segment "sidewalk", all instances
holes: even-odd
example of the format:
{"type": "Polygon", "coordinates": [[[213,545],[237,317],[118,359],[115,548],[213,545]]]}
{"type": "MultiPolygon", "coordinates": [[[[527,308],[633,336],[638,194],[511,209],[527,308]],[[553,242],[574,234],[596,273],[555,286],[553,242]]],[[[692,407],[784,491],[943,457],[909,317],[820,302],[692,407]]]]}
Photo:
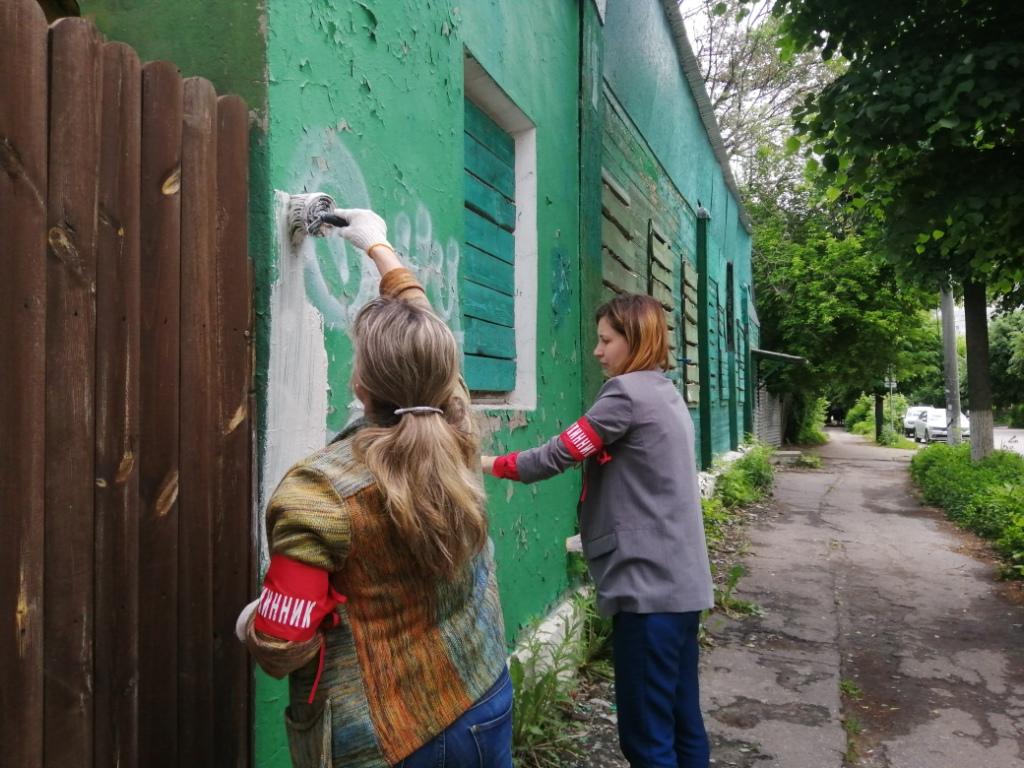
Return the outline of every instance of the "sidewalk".
{"type": "Polygon", "coordinates": [[[837,768],[849,764],[873,768],[1020,768],[1024,763],[1024,602],[1019,585],[994,581],[993,568],[974,538],[959,532],[935,511],[922,508],[912,494],[907,467],[912,452],[877,447],[842,431],[830,431],[831,443],[819,450],[824,462],[820,471],[783,471],[777,476],[775,513],[750,531],[752,548],[745,560],[749,573],[740,583],[736,596],[758,602],[765,615],[737,620],[714,616],[709,629],[717,645],[703,658],[702,679],[705,716],[713,741],[713,765],[767,768],[837,768]],[[863,698],[841,700],[840,684],[863,698]],[[852,762],[843,763],[850,744],[859,752],[852,762]],[[843,717],[851,731],[862,730],[848,741],[843,717]]]}

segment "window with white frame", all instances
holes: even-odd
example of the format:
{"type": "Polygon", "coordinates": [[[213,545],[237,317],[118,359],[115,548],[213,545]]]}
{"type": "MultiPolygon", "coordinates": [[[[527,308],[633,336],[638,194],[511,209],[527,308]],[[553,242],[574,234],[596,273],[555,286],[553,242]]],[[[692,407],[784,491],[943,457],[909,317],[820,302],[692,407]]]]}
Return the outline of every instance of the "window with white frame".
{"type": "Polygon", "coordinates": [[[476,403],[530,409],[536,407],[536,274],[537,270],[536,187],[536,133],[534,125],[468,52],[465,57],[465,127],[464,138],[465,240],[461,263],[465,379],[476,403]]]}

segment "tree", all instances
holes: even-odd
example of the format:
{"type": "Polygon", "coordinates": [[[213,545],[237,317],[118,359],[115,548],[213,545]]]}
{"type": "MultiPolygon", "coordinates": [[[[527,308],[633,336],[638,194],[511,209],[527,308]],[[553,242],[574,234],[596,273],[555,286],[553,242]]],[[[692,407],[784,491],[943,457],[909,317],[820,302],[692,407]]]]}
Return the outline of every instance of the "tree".
{"type": "Polygon", "coordinates": [[[1024,312],[1013,312],[998,317],[990,325],[991,376],[993,392],[993,403],[1000,408],[1007,408],[1024,403],[1024,312]]]}
{"type": "Polygon", "coordinates": [[[791,193],[793,184],[802,179],[802,164],[798,159],[773,150],[780,147],[792,132],[790,114],[808,94],[816,91],[833,79],[842,64],[826,62],[812,52],[782,57],[776,43],[781,23],[770,14],[770,0],[680,0],[679,5],[723,139],[723,143],[731,159],[734,172],[747,197],[754,199],[778,199],[791,193]]]}
{"type": "Polygon", "coordinates": [[[991,392],[988,383],[986,286],[1006,303],[1019,303],[1024,296],[1024,218],[1018,213],[1024,202],[1024,4],[983,0],[777,0],[772,11],[781,22],[785,44],[796,51],[819,50],[825,61],[839,54],[848,62],[842,74],[817,94],[810,95],[794,115],[804,144],[817,156],[811,167],[828,181],[827,199],[839,201],[868,221],[878,224],[881,245],[903,274],[933,286],[950,277],[963,285],[972,409],[972,455],[977,459],[992,449],[991,392]]]}
{"type": "MultiPolygon", "coordinates": [[[[770,202],[749,206],[754,225],[753,263],[763,346],[808,358],[808,366],[799,370],[779,368],[772,376],[773,388],[808,406],[822,393],[844,405],[851,405],[861,391],[882,392],[887,375],[894,374],[899,381],[930,362],[938,345],[933,323],[925,310],[933,301],[933,294],[895,280],[893,268],[876,257],[856,234],[835,231],[829,218],[821,211],[792,213],[770,202]]],[[[786,427],[790,438],[801,419],[799,406],[786,427]]]]}

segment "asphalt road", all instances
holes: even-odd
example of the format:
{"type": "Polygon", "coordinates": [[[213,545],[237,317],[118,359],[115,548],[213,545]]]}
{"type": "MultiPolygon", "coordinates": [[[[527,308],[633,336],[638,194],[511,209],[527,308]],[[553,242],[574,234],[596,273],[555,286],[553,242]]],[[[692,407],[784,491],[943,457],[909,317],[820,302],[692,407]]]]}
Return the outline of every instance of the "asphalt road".
{"type": "Polygon", "coordinates": [[[702,661],[702,693],[706,722],[714,743],[713,765],[749,768],[1018,768],[1024,765],[1024,594],[1019,583],[998,582],[985,546],[973,536],[958,531],[936,511],[922,507],[913,494],[906,467],[912,452],[878,447],[843,431],[831,430],[831,442],[819,451],[825,463],[819,471],[785,471],[778,474],[773,515],[752,529],[747,575],[736,595],[760,604],[764,616],[741,619],[713,618],[710,629],[716,645],[702,661]]]}

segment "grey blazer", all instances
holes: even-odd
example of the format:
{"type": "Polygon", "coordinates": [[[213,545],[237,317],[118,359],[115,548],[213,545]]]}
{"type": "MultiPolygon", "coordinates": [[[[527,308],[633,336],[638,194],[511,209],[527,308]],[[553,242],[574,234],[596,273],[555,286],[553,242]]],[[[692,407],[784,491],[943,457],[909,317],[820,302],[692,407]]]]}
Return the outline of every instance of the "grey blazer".
{"type": "Polygon", "coordinates": [[[583,551],[597,589],[599,611],[608,616],[620,611],[641,613],[697,611],[713,606],[713,591],[699,496],[693,424],[687,408],[672,382],[661,371],[641,371],[614,376],[603,385],[594,404],[578,422],[540,447],[518,453],[514,464],[521,480],[528,483],[548,478],[585,459],[584,486],[578,511],[583,551]]]}

